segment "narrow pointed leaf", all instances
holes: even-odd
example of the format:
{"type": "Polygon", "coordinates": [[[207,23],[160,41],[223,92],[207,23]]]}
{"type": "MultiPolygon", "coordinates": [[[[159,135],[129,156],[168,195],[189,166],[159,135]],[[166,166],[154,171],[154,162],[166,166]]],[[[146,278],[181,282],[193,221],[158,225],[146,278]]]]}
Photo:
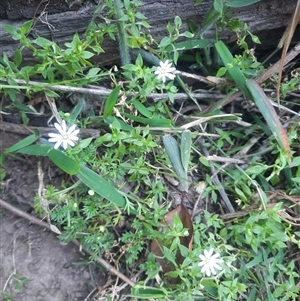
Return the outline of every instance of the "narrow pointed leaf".
{"type": "Polygon", "coordinates": [[[222,41],[217,41],[219,42],[215,43],[215,47],[224,65],[227,69],[227,71],[238,87],[245,95],[248,99],[252,99],[248,89],[247,88],[246,83],[246,79],[244,75],[238,66],[234,63],[234,59],[232,55],[226,46],[222,41]]]}
{"type": "Polygon", "coordinates": [[[228,3],[229,1],[229,6],[232,7],[238,8],[248,6],[261,1],[262,0],[229,0],[228,3]]]}
{"type": "Polygon", "coordinates": [[[190,130],[186,130],[182,132],[181,137],[181,149],[180,147],[181,153],[181,159],[184,170],[187,171],[188,169],[188,165],[190,160],[191,146],[191,141],[192,143],[191,136],[191,132],[190,130]]]}
{"type": "Polygon", "coordinates": [[[105,103],[104,112],[104,118],[105,118],[112,114],[113,110],[114,107],[117,102],[119,93],[121,88],[121,86],[116,86],[112,91],[108,97],[105,103]]]}
{"type": "Polygon", "coordinates": [[[54,149],[52,149],[48,152],[48,156],[51,160],[56,165],[65,172],[71,175],[74,175],[78,173],[79,169],[79,162],[69,157],[62,152],[58,150],[54,149]]]}
{"type": "Polygon", "coordinates": [[[181,160],[178,143],[177,142],[175,138],[170,135],[166,135],[164,136],[163,137],[163,142],[167,153],[175,172],[176,173],[178,177],[180,182],[185,190],[188,191],[189,182],[188,184],[187,172],[184,169],[181,160]]]}
{"type": "Polygon", "coordinates": [[[132,100],[132,102],[135,108],[143,115],[148,118],[152,118],[153,114],[139,101],[135,99],[136,100],[132,100]]]}
{"type": "Polygon", "coordinates": [[[26,154],[26,155],[43,156],[47,156],[47,150],[51,149],[50,148],[48,149],[44,147],[46,146],[38,145],[29,145],[17,151],[17,153],[26,154]]]}
{"type": "Polygon", "coordinates": [[[164,292],[162,288],[157,288],[146,286],[136,285],[132,288],[131,293],[131,295],[129,296],[140,299],[144,299],[148,300],[152,298],[158,299],[160,298],[164,298],[166,297],[166,293],[164,292]]]}
{"type": "Polygon", "coordinates": [[[82,164],[81,163],[80,168],[77,177],[86,185],[91,189],[104,198],[112,202],[118,206],[118,207],[125,208],[126,204],[126,201],[122,194],[109,182],[103,178],[98,174],[84,165],[82,164]]]}
{"type": "Polygon", "coordinates": [[[149,125],[155,127],[171,127],[172,123],[169,119],[163,118],[149,118],[137,116],[131,114],[125,113],[121,113],[127,118],[129,118],[134,121],[149,125]]]}
{"type": "Polygon", "coordinates": [[[35,132],[35,133],[25,138],[13,145],[7,149],[6,148],[5,153],[10,153],[15,152],[29,145],[30,145],[36,141],[39,137],[38,131],[35,132]]]}
{"type": "Polygon", "coordinates": [[[274,108],[268,98],[258,84],[253,80],[246,80],[246,84],[256,104],[267,123],[272,133],[281,147],[283,149],[286,151],[288,156],[291,157],[291,151],[287,135],[278,117],[274,108]]]}

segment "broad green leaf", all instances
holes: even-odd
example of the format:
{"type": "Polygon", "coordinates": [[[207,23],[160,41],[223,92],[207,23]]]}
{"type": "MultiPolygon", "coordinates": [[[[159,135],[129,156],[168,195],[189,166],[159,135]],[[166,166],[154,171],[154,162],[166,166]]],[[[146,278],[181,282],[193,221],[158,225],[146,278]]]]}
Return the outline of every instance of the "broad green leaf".
{"type": "Polygon", "coordinates": [[[288,157],[291,157],[291,151],[288,139],[286,132],[281,123],[277,115],[275,110],[270,101],[258,84],[253,80],[246,80],[246,84],[256,105],[266,121],[271,131],[281,148],[287,152],[288,157]]]}
{"type": "Polygon", "coordinates": [[[82,55],[81,53],[82,58],[87,59],[89,59],[94,56],[94,53],[93,53],[89,51],[83,51],[82,55]]]}
{"type": "Polygon", "coordinates": [[[48,152],[48,156],[51,160],[56,165],[65,172],[71,175],[74,175],[78,173],[80,168],[79,162],[69,157],[62,152],[58,150],[54,149],[52,149],[48,152]]]}
{"type": "Polygon", "coordinates": [[[300,156],[296,156],[298,157],[294,157],[290,166],[291,167],[296,167],[300,166],[300,156]]]}
{"type": "Polygon", "coordinates": [[[119,93],[121,88],[121,86],[116,86],[112,91],[108,97],[105,103],[104,112],[104,118],[105,118],[112,114],[113,110],[114,107],[117,102],[119,93]]]}
{"type": "Polygon", "coordinates": [[[16,152],[25,147],[29,145],[30,145],[36,141],[39,137],[38,131],[35,131],[35,134],[33,134],[29,136],[18,142],[12,146],[5,150],[5,153],[9,153],[16,152]]]}
{"type": "Polygon", "coordinates": [[[299,184],[300,182],[300,177],[295,177],[291,179],[293,182],[294,180],[294,182],[299,184]]]}
{"type": "Polygon", "coordinates": [[[96,67],[94,68],[89,69],[88,74],[85,76],[88,78],[93,78],[97,76],[101,70],[100,68],[96,67]]]}
{"type": "Polygon", "coordinates": [[[182,23],[182,21],[180,17],[178,16],[176,16],[174,20],[174,23],[177,29],[178,28],[179,29],[181,27],[182,23]]]}
{"type": "Polygon", "coordinates": [[[181,145],[180,149],[181,153],[181,160],[184,170],[187,171],[188,169],[188,165],[190,160],[191,146],[191,142],[192,142],[191,138],[191,134],[190,130],[186,130],[181,133],[181,145]]]}
{"type": "Polygon", "coordinates": [[[80,168],[77,177],[86,185],[91,189],[104,198],[112,202],[118,206],[118,207],[125,208],[126,204],[126,201],[122,194],[109,182],[103,178],[98,174],[84,165],[82,164],[81,163],[80,168]]]}
{"type": "Polygon", "coordinates": [[[154,127],[171,127],[173,122],[168,119],[162,118],[149,118],[141,117],[133,115],[126,113],[122,113],[125,117],[129,118],[134,121],[142,123],[147,124],[154,127]]]}
{"type": "Polygon", "coordinates": [[[16,33],[17,29],[17,27],[9,24],[4,24],[3,27],[7,33],[11,34],[9,35],[14,35],[16,33]]]}
{"type": "Polygon", "coordinates": [[[163,137],[163,141],[167,154],[176,173],[178,177],[180,182],[185,190],[188,191],[188,187],[189,185],[187,176],[187,172],[184,169],[181,160],[178,143],[177,142],[175,138],[170,135],[166,135],[164,136],[163,137]]]}
{"type": "Polygon", "coordinates": [[[78,145],[80,149],[83,149],[87,147],[91,142],[93,138],[89,137],[91,138],[88,138],[80,140],[79,144],[78,145]]]}
{"type": "Polygon", "coordinates": [[[48,47],[50,47],[53,43],[53,42],[47,39],[42,37],[39,37],[32,42],[36,43],[39,46],[43,48],[48,47]]]}
{"type": "Polygon", "coordinates": [[[251,95],[246,85],[246,79],[244,75],[237,65],[234,63],[234,59],[232,55],[226,46],[222,41],[218,41],[215,45],[217,51],[223,63],[231,77],[234,80],[238,87],[245,95],[248,99],[252,99],[251,95]]]}
{"type": "Polygon", "coordinates": [[[33,24],[34,20],[29,20],[25,22],[24,22],[21,28],[21,32],[24,34],[26,34],[30,31],[33,24]]]}
{"type": "Polygon", "coordinates": [[[215,10],[222,15],[223,13],[223,0],[214,0],[213,5],[215,10]]]}

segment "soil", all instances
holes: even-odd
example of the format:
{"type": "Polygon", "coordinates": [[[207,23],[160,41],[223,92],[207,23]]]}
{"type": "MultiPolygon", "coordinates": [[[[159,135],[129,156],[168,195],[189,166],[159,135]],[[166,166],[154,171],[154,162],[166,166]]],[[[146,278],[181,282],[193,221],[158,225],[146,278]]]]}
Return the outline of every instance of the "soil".
{"type": "MultiPolygon", "coordinates": [[[[27,220],[17,216],[7,210],[0,207],[0,300],[13,301],[87,301],[97,300],[93,297],[97,292],[98,288],[106,283],[107,276],[104,270],[93,263],[88,263],[88,257],[79,251],[78,247],[73,244],[63,245],[58,239],[56,234],[39,226],[32,224],[27,220]]],[[[33,200],[38,190],[37,163],[35,158],[6,157],[3,165],[6,171],[6,175],[1,185],[1,199],[22,210],[34,215],[33,200]]],[[[64,175],[47,161],[43,160],[42,164],[45,175],[44,180],[45,184],[59,185],[64,175]]],[[[8,133],[0,133],[0,152],[25,137],[8,133]]]]}

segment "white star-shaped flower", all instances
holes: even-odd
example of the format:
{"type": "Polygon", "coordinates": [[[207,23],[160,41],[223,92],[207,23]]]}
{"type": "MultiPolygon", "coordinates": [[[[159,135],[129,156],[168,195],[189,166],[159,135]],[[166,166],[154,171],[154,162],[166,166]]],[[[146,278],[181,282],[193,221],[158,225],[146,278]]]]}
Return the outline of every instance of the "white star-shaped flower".
{"type": "Polygon", "coordinates": [[[204,255],[199,255],[199,258],[202,260],[198,264],[201,268],[202,266],[201,273],[205,274],[209,277],[212,275],[214,275],[218,272],[215,270],[222,270],[222,268],[218,265],[224,262],[223,261],[220,257],[220,255],[221,254],[217,253],[213,255],[214,250],[212,248],[208,250],[204,250],[204,255]]]}
{"type": "Polygon", "coordinates": [[[54,146],[55,149],[57,149],[62,145],[64,149],[67,149],[68,145],[68,143],[71,147],[75,146],[75,142],[73,141],[78,141],[79,139],[77,135],[79,134],[79,129],[76,129],[76,125],[73,125],[67,130],[66,122],[63,120],[61,125],[57,123],[53,124],[59,133],[48,133],[49,137],[52,137],[47,141],[56,143],[54,146]]]}
{"type": "Polygon", "coordinates": [[[166,78],[170,78],[168,79],[172,80],[175,78],[175,74],[173,74],[176,70],[173,66],[172,68],[172,64],[167,61],[163,62],[160,62],[160,66],[156,68],[155,74],[156,74],[158,79],[160,80],[161,79],[164,84],[166,80],[166,78]]]}

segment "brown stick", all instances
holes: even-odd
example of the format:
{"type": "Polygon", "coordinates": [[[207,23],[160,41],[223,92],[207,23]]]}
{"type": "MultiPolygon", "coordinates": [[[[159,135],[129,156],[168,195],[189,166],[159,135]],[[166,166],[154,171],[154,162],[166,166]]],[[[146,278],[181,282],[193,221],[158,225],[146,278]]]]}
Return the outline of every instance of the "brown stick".
{"type": "MultiPolygon", "coordinates": [[[[50,225],[45,222],[42,221],[36,217],[33,216],[17,208],[12,205],[1,199],[0,200],[0,206],[8,210],[14,214],[19,216],[28,220],[32,223],[42,227],[50,230],[50,225]]],[[[123,274],[121,273],[103,259],[99,257],[97,259],[98,263],[99,263],[105,267],[110,273],[114,274],[132,287],[136,284],[123,274]]],[[[84,252],[88,253],[90,255],[93,253],[89,250],[83,247],[84,252]]],[[[78,246],[81,246],[79,242],[76,240],[72,240],[72,242],[78,246]]]]}

